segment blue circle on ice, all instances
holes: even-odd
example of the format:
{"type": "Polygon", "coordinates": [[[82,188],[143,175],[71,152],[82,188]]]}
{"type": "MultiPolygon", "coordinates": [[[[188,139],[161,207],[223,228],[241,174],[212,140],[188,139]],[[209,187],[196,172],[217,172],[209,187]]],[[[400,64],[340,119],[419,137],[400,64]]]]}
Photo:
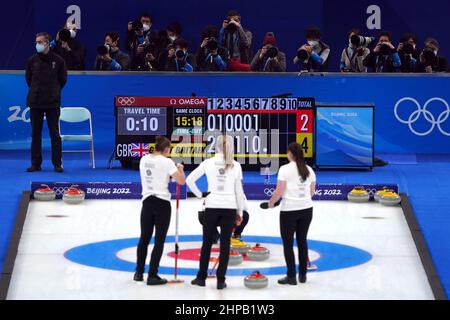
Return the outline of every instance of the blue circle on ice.
{"type": "MultiPolygon", "coordinates": [[[[100,268],[109,270],[134,272],[136,267],[135,263],[121,259],[117,256],[117,252],[129,248],[136,247],[139,240],[138,238],[126,238],[92,243],[72,248],[65,253],[64,257],[75,263],[91,267],[100,268]]],[[[309,249],[320,253],[320,258],[314,261],[318,268],[315,272],[321,272],[341,269],[353,267],[366,263],[372,259],[371,254],[361,249],[354,247],[337,243],[313,240],[308,240],[308,245],[309,249]]],[[[254,243],[282,245],[282,241],[280,237],[259,236],[245,236],[245,241],[254,243]]],[[[286,274],[286,266],[274,266],[265,268],[257,268],[260,272],[266,275],[281,275],[286,274]]],[[[229,268],[227,272],[227,276],[243,276],[253,272],[255,268],[229,268]]],[[[185,235],[179,237],[179,242],[202,242],[202,235],[185,235]]],[[[196,276],[198,268],[188,268],[178,267],[178,275],[196,276]]],[[[159,266],[159,273],[164,274],[174,274],[174,267],[159,266]]],[[[167,236],[166,243],[174,243],[175,237],[173,236],[167,236]]]]}

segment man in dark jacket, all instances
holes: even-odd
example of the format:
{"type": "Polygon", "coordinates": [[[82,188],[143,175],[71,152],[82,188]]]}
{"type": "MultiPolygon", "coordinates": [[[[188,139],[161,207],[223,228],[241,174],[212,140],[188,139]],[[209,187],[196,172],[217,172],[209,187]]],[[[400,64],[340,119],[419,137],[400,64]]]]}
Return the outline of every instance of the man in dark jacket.
{"type": "Polygon", "coordinates": [[[66,63],[68,70],[85,70],[85,47],[80,41],[75,38],[77,33],[76,27],[68,24],[57,33],[55,45],[53,49],[54,52],[63,58],[66,63]]]}
{"type": "Polygon", "coordinates": [[[193,72],[196,68],[195,58],[192,54],[188,53],[188,43],[183,39],[179,38],[174,41],[173,45],[169,45],[167,52],[167,58],[164,67],[164,71],[181,72],[193,72]]]}
{"type": "Polygon", "coordinates": [[[233,71],[250,71],[250,64],[252,57],[252,33],[241,26],[241,16],[239,12],[233,10],[228,13],[227,17],[223,22],[219,34],[219,41],[222,46],[226,48],[230,56],[230,61],[229,68],[233,71]]]}
{"type": "Polygon", "coordinates": [[[373,72],[380,73],[391,73],[400,72],[401,68],[401,60],[399,55],[396,49],[392,43],[392,37],[390,33],[386,31],[382,31],[379,36],[379,40],[373,51],[366,57],[363,63],[367,67],[373,72]]]}
{"type": "Polygon", "coordinates": [[[105,37],[105,44],[98,47],[97,50],[97,56],[95,61],[94,70],[101,71],[125,71],[129,70],[131,62],[130,57],[119,49],[119,42],[120,40],[118,32],[108,32],[105,37]]]}
{"type": "Polygon", "coordinates": [[[417,38],[415,34],[409,33],[405,33],[400,40],[397,50],[401,61],[401,66],[400,71],[403,73],[410,73],[415,72],[417,64],[419,61],[421,51],[417,49],[416,44],[417,46],[417,38]]]}
{"type": "Polygon", "coordinates": [[[420,55],[419,60],[416,67],[416,72],[423,73],[448,72],[448,61],[445,57],[438,55],[439,47],[439,43],[436,39],[432,38],[427,38],[425,42],[425,47],[420,55]]]}
{"type": "Polygon", "coordinates": [[[215,26],[209,25],[203,29],[201,34],[202,42],[200,46],[197,51],[196,58],[198,70],[206,72],[215,71],[226,71],[228,66],[228,54],[226,49],[220,45],[217,39],[218,37],[218,31],[215,26]]]}
{"type": "Polygon", "coordinates": [[[328,68],[330,51],[330,47],[325,43],[321,39],[321,32],[319,28],[315,26],[311,26],[306,29],[305,33],[305,37],[308,43],[300,47],[297,51],[297,55],[294,59],[294,64],[300,64],[300,71],[317,72],[327,72],[328,68]]]}
{"type": "Polygon", "coordinates": [[[62,161],[62,151],[61,138],[59,132],[59,124],[61,97],[61,90],[64,86],[67,80],[67,69],[64,60],[58,55],[50,51],[50,37],[48,33],[38,33],[36,36],[36,49],[37,53],[30,58],[26,70],[26,81],[29,88],[27,99],[27,104],[30,108],[30,115],[32,130],[31,159],[32,165],[26,170],[29,172],[40,171],[42,162],[42,132],[44,116],[46,117],[51,139],[52,153],[52,162],[56,172],[63,172],[62,161]]]}
{"type": "Polygon", "coordinates": [[[281,52],[276,47],[276,40],[273,32],[267,32],[265,37],[263,41],[263,46],[255,55],[251,63],[252,71],[265,72],[286,72],[286,58],[285,53],[281,52]]]}

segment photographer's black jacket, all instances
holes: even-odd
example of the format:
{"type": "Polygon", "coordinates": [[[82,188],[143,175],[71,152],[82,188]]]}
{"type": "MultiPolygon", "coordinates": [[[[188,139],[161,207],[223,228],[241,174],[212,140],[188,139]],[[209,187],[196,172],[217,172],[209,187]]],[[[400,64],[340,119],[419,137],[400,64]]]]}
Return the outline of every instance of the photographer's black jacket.
{"type": "MultiPolygon", "coordinates": [[[[436,58],[436,62],[431,65],[433,72],[448,72],[449,70],[448,61],[445,57],[439,56],[436,58]]],[[[428,64],[424,62],[420,61],[418,61],[415,72],[420,73],[424,73],[426,72],[426,68],[429,63],[428,64]]]]}
{"type": "Polygon", "coordinates": [[[286,56],[284,52],[278,51],[277,60],[279,61],[268,61],[268,60],[267,56],[260,60],[261,49],[259,49],[255,55],[251,63],[251,67],[252,71],[263,72],[286,72],[286,56]]]}
{"type": "MultiPolygon", "coordinates": [[[[226,71],[221,69],[219,65],[215,63],[214,59],[207,59],[209,53],[207,49],[208,48],[205,48],[199,47],[197,51],[196,58],[196,62],[198,70],[199,71],[207,72],[214,71],[226,71]]],[[[228,64],[229,57],[227,49],[225,47],[219,46],[217,52],[219,57],[226,63],[224,64],[228,64]]]]}
{"type": "Polygon", "coordinates": [[[70,46],[71,52],[63,48],[60,41],[57,41],[55,46],[53,49],[54,52],[63,58],[66,64],[68,70],[85,70],[85,46],[79,41],[75,39],[70,39],[68,42],[69,48],[70,46]]]}
{"type": "Polygon", "coordinates": [[[51,51],[47,54],[34,54],[28,61],[25,75],[27,84],[29,87],[29,91],[27,97],[27,104],[30,108],[41,109],[59,108],[61,103],[61,90],[67,82],[67,69],[66,64],[62,57],[51,51]]]}

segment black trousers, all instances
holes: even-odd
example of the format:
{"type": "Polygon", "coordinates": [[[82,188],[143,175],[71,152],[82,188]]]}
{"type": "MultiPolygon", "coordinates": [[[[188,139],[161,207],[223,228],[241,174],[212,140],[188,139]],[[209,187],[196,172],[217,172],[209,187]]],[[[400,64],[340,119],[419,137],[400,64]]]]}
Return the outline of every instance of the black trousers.
{"type": "Polygon", "coordinates": [[[307,270],[308,251],[307,236],[313,213],[313,208],[309,208],[304,210],[294,211],[280,211],[280,228],[284,251],[284,254],[287,267],[287,273],[288,277],[296,277],[295,258],[293,246],[294,238],[294,233],[296,237],[298,249],[299,263],[299,273],[306,276],[307,270]]]}
{"type": "Polygon", "coordinates": [[[42,163],[42,133],[44,116],[45,114],[51,140],[52,154],[52,161],[53,165],[58,167],[62,165],[62,145],[59,130],[59,126],[60,108],[40,109],[30,108],[30,117],[32,129],[31,158],[32,165],[40,167],[42,163]]]}
{"type": "Polygon", "coordinates": [[[154,246],[151,255],[149,273],[149,277],[157,277],[159,265],[162,256],[165,240],[170,223],[171,213],[171,205],[169,201],[160,199],[154,196],[151,196],[144,200],[141,212],[140,225],[141,223],[141,234],[137,249],[137,263],[136,272],[140,273],[144,273],[145,265],[145,261],[147,256],[148,246],[151,240],[154,229],[155,231],[155,237],[154,246]]]}
{"type": "Polygon", "coordinates": [[[217,277],[218,281],[225,281],[225,277],[228,265],[230,249],[230,239],[235,222],[236,216],[236,209],[224,209],[206,208],[205,213],[203,227],[203,242],[201,250],[200,267],[197,276],[198,279],[205,280],[207,277],[208,268],[212,245],[214,240],[214,236],[217,231],[217,226],[220,226],[220,251],[219,264],[217,270],[217,277]]]}
{"type": "MultiPolygon", "coordinates": [[[[247,211],[243,211],[243,218],[241,223],[239,226],[235,225],[234,226],[234,236],[236,237],[240,237],[242,233],[249,221],[249,214],[247,211]]],[[[204,225],[204,219],[205,213],[204,211],[200,211],[198,214],[198,218],[200,223],[203,225],[204,225]]],[[[216,228],[215,237],[215,239],[219,239],[220,235],[216,228]]]]}

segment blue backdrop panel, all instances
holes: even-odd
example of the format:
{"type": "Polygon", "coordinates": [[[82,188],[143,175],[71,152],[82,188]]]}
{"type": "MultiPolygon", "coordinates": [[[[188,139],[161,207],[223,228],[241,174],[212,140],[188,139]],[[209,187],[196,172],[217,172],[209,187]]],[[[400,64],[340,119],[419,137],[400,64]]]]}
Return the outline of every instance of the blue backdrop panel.
{"type": "Polygon", "coordinates": [[[208,24],[220,25],[227,12],[232,8],[241,11],[243,25],[254,33],[253,47],[255,51],[260,47],[265,33],[269,31],[275,32],[280,50],[287,52],[288,69],[292,71],[297,70],[291,61],[297,49],[304,41],[304,29],[310,25],[317,25],[323,29],[323,40],[331,45],[330,64],[333,70],[337,70],[342,49],[347,45],[347,31],[355,26],[360,28],[365,35],[377,35],[380,30],[368,30],[366,23],[368,18],[367,9],[370,5],[376,5],[380,7],[381,28],[392,31],[396,42],[403,32],[413,31],[417,33],[421,42],[428,36],[434,36],[441,40],[442,51],[445,55],[450,53],[450,44],[447,40],[448,21],[446,12],[450,12],[450,2],[446,0],[430,0],[424,5],[423,1],[415,0],[361,0],[357,1],[345,0],[292,1],[282,0],[275,3],[271,0],[249,1],[228,0],[224,1],[190,0],[154,1],[150,2],[135,0],[122,1],[54,0],[41,1],[33,0],[8,1],[8,10],[4,12],[0,21],[0,30],[8,30],[4,36],[4,48],[0,53],[0,69],[23,69],[28,58],[34,51],[34,35],[40,31],[47,31],[54,35],[64,24],[70,14],[66,13],[68,6],[77,5],[80,10],[81,31],[78,38],[87,45],[86,69],[93,68],[96,46],[104,41],[104,32],[119,31],[124,39],[127,22],[136,18],[141,11],[150,11],[154,17],[156,29],[164,29],[170,21],[179,21],[184,29],[182,35],[191,45],[191,52],[199,45],[201,29],[208,24]]]}
{"type": "Polygon", "coordinates": [[[373,167],[373,132],[374,128],[373,107],[343,107],[317,107],[316,114],[317,119],[316,124],[316,164],[319,166],[346,166],[369,167],[373,167]]]}
{"type": "MultiPolygon", "coordinates": [[[[375,152],[398,153],[450,153],[449,137],[450,133],[450,109],[448,105],[450,98],[450,76],[414,75],[409,76],[353,75],[297,76],[292,74],[278,75],[244,74],[229,74],[225,76],[218,74],[120,74],[113,75],[94,73],[92,74],[71,74],[63,94],[63,106],[84,106],[90,109],[93,115],[94,135],[96,148],[114,150],[114,126],[113,99],[117,95],[168,96],[188,96],[195,92],[198,96],[216,97],[223,96],[247,97],[268,96],[288,92],[301,97],[310,96],[315,97],[318,102],[328,103],[375,104],[375,152]],[[397,115],[394,111],[397,104],[397,115]]],[[[30,132],[29,115],[25,110],[25,101],[27,90],[23,74],[19,73],[7,74],[0,74],[0,149],[25,149],[29,147],[29,138],[30,132]]]]}

